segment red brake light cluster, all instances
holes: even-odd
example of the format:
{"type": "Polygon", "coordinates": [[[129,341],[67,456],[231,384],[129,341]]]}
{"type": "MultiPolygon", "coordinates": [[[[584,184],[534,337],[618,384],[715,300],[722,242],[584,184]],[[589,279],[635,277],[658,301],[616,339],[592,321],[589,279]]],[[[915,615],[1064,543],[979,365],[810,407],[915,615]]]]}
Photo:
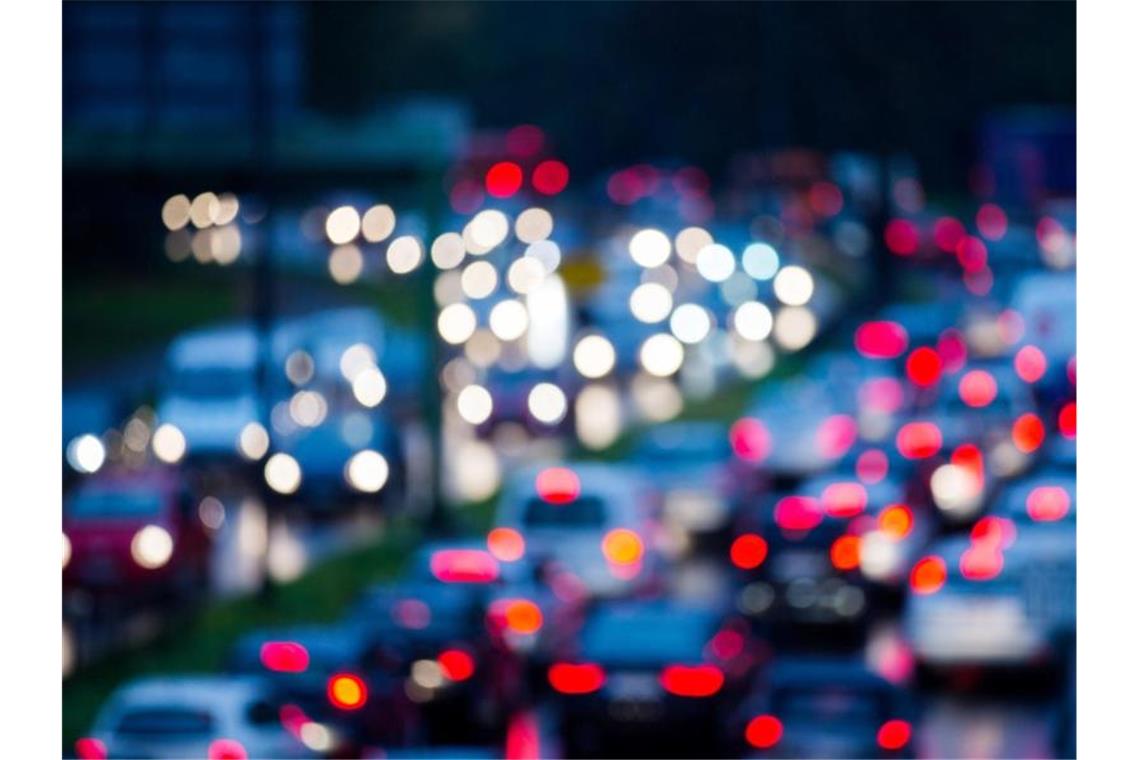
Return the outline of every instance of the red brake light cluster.
{"type": "Polygon", "coordinates": [[[459,583],[488,583],[498,579],[500,570],[498,561],[486,551],[472,549],[445,549],[434,552],[430,561],[431,572],[439,581],[459,583]]]}
{"type": "Polygon", "coordinates": [[[864,357],[876,359],[890,359],[898,357],[906,350],[908,343],[908,335],[904,327],[896,322],[884,321],[871,321],[861,325],[855,332],[855,348],[864,357]]]}
{"type": "Polygon", "coordinates": [[[880,728],[877,735],[877,741],[880,747],[886,750],[896,750],[901,749],[907,745],[911,738],[912,730],[910,724],[906,721],[898,719],[886,721],[880,728]]]}
{"type": "Polygon", "coordinates": [[[750,533],[741,535],[734,540],[730,548],[730,559],[736,567],[747,570],[759,567],[766,558],[768,551],[767,543],[760,535],[750,533]]]}
{"type": "Polygon", "coordinates": [[[562,694],[573,695],[587,694],[599,690],[605,682],[605,674],[603,669],[598,665],[591,663],[557,663],[548,668],[548,681],[554,689],[562,694]]]}
{"type": "Polygon", "coordinates": [[[775,507],[775,519],[778,526],[784,530],[793,531],[807,531],[819,525],[823,518],[823,513],[817,501],[809,497],[797,496],[789,496],[780,500],[775,507]]]}
{"type": "Polygon", "coordinates": [[[781,739],[783,732],[783,726],[779,719],[770,715],[761,715],[752,719],[746,727],[745,738],[750,745],[759,749],[767,749],[775,746],[781,739]]]}
{"type": "Polygon", "coordinates": [[[307,670],[309,663],[309,655],[306,648],[299,643],[287,641],[273,641],[262,644],[260,651],[260,662],[269,670],[276,672],[298,673],[307,670]]]}
{"type": "Polygon", "coordinates": [[[706,664],[693,666],[673,665],[665,667],[660,674],[659,681],[662,687],[668,692],[676,696],[691,697],[707,697],[716,694],[724,684],[724,675],[716,666],[706,664]]]}

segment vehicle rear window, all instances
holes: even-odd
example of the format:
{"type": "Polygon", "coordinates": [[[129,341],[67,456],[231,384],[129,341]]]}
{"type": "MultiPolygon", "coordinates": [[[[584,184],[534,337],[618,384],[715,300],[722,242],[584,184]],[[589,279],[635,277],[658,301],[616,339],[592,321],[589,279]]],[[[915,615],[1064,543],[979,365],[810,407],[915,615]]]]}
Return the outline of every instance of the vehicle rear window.
{"type": "Polygon", "coordinates": [[[778,691],[773,696],[774,709],[779,715],[803,717],[826,722],[849,722],[858,723],[879,721],[885,714],[888,708],[887,701],[884,695],[874,690],[862,690],[839,688],[792,688],[778,691]]]}
{"type": "Polygon", "coordinates": [[[68,516],[75,519],[96,519],[135,518],[156,515],[162,510],[163,500],[161,495],[151,490],[133,489],[100,489],[82,491],[72,498],[68,505],[68,516]]]}
{"type": "Polygon", "coordinates": [[[524,511],[523,522],[527,527],[601,527],[605,520],[605,509],[602,500],[593,496],[585,495],[571,502],[555,504],[549,503],[539,498],[533,498],[529,500],[524,511]]]}
{"type": "Polygon", "coordinates": [[[116,729],[117,733],[149,736],[168,735],[200,735],[213,733],[214,723],[212,716],[207,712],[182,708],[148,708],[127,712],[121,719],[116,729]]]}

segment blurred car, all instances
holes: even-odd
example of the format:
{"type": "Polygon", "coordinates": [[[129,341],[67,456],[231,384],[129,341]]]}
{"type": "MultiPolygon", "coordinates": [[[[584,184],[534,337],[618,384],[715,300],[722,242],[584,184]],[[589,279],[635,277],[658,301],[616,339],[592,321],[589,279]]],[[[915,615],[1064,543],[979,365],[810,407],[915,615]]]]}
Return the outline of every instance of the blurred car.
{"type": "Polygon", "coordinates": [[[866,582],[859,571],[859,537],[850,532],[848,518],[829,513],[822,500],[803,491],[777,493],[746,506],[740,514],[728,556],[739,580],[736,607],[761,629],[772,630],[776,640],[846,645],[862,636],[868,612],[866,582]]]}
{"type": "Polygon", "coordinates": [[[717,716],[731,710],[743,696],[752,672],[766,652],[750,635],[743,621],[732,621],[716,610],[659,600],[640,602],[607,602],[591,612],[579,637],[548,666],[547,679],[556,701],[562,747],[569,756],[623,756],[623,752],[694,756],[716,755],[726,737],[716,735],[717,716]]]}
{"type": "Polygon", "coordinates": [[[193,594],[203,592],[209,577],[211,539],[197,512],[196,505],[175,471],[156,467],[144,470],[106,470],[85,480],[66,497],[63,508],[64,554],[63,582],[65,588],[125,592],[141,596],[166,593],[193,594]]]}
{"type": "Polygon", "coordinates": [[[227,655],[227,670],[236,673],[262,676],[272,687],[274,696],[282,705],[282,719],[286,727],[310,748],[334,757],[357,756],[367,747],[403,745],[415,737],[416,719],[414,707],[405,695],[403,679],[400,674],[402,641],[397,637],[376,638],[365,624],[341,623],[253,631],[240,638],[227,655]]]}
{"type": "Polygon", "coordinates": [[[494,526],[517,531],[525,542],[527,556],[535,564],[541,566],[554,565],[565,583],[576,582],[587,595],[597,597],[624,595],[658,581],[661,558],[658,551],[659,527],[650,519],[655,511],[651,489],[635,470],[623,466],[594,463],[572,463],[566,466],[527,468],[516,474],[506,486],[500,499],[494,526]]]}
{"type": "Polygon", "coordinates": [[[317,513],[328,513],[359,504],[398,506],[406,484],[405,458],[398,429],[381,413],[356,410],[340,414],[330,413],[313,426],[290,425],[286,433],[275,430],[271,438],[273,456],[289,457],[296,466],[295,474],[274,471],[268,464],[264,474],[271,503],[301,503],[307,510],[317,513]]]}
{"type": "Polygon", "coordinates": [[[779,658],[768,672],[761,674],[752,695],[732,721],[744,757],[864,758],[912,756],[912,727],[908,713],[910,698],[905,690],[870,671],[861,661],[851,658],[779,658]]]}
{"type": "Polygon", "coordinates": [[[89,736],[79,740],[88,749],[94,749],[107,758],[163,758],[182,759],[196,757],[212,759],[257,757],[272,758],[301,758],[318,756],[283,727],[270,687],[260,679],[242,676],[181,676],[169,675],[138,679],[120,687],[100,710],[89,736]]]}
{"type": "Polygon", "coordinates": [[[247,424],[259,421],[262,417],[257,381],[258,364],[261,350],[258,335],[252,327],[242,324],[202,329],[183,334],[174,340],[167,351],[156,410],[159,423],[173,425],[184,437],[186,456],[192,459],[228,459],[237,457],[240,434],[247,424]]]}
{"type": "Polygon", "coordinates": [[[1068,627],[1075,615],[1075,538],[1058,541],[1053,537],[1031,537],[994,517],[978,522],[985,528],[968,537],[950,537],[935,544],[929,554],[914,564],[903,616],[903,631],[912,648],[919,668],[928,675],[946,674],[963,667],[1003,670],[1046,667],[1054,655],[1053,640],[1068,627]]]}
{"type": "Polygon", "coordinates": [[[631,458],[650,478],[654,488],[661,492],[662,524],[671,537],[680,540],[683,549],[724,546],[732,522],[734,503],[734,462],[727,429],[719,423],[705,422],[675,422],[652,427],[643,436],[631,458]]]}

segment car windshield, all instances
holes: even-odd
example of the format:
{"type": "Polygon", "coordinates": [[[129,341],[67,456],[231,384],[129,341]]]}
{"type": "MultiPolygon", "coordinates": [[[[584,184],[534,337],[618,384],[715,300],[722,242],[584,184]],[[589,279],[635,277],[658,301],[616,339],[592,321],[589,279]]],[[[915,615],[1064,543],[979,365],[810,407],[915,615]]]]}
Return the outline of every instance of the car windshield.
{"type": "Polygon", "coordinates": [[[180,707],[155,707],[129,711],[123,715],[116,728],[116,733],[146,736],[165,736],[169,735],[186,736],[208,735],[213,732],[214,724],[212,716],[207,712],[180,707]]]}
{"type": "Polygon", "coordinates": [[[69,502],[67,512],[72,519],[127,519],[147,517],[158,514],[162,510],[163,500],[161,495],[152,490],[140,489],[89,489],[78,492],[69,502]]]}
{"type": "Polygon", "coordinates": [[[523,523],[528,527],[534,528],[557,527],[602,527],[605,521],[605,507],[603,501],[596,496],[584,495],[570,502],[564,503],[551,503],[537,497],[529,499],[524,510],[523,523]]]}
{"type": "Polygon", "coordinates": [[[235,367],[213,366],[215,367],[182,368],[175,371],[172,386],[176,395],[199,399],[221,399],[235,396],[252,391],[254,378],[251,372],[243,368],[235,367]]]}

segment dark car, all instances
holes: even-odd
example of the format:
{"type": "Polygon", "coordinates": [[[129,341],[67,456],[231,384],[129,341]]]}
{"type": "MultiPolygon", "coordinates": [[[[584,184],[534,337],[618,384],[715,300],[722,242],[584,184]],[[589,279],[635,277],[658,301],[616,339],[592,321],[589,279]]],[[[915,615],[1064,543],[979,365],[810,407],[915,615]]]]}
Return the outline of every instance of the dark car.
{"type": "Polygon", "coordinates": [[[81,588],[91,591],[129,591],[137,596],[176,593],[187,594],[204,590],[209,575],[211,538],[197,514],[195,503],[175,470],[157,467],[143,470],[104,471],[83,481],[65,499],[63,514],[65,554],[63,580],[65,588],[81,588]]]}
{"type": "Polygon", "coordinates": [[[358,754],[367,747],[403,745],[416,739],[416,710],[404,691],[404,682],[400,674],[402,641],[395,636],[377,637],[366,627],[350,623],[257,630],[242,637],[230,651],[226,665],[231,672],[263,676],[274,690],[275,699],[281,704],[281,723],[311,748],[336,757],[358,754]],[[319,728],[305,727],[312,722],[319,728]]]}
{"type": "Polygon", "coordinates": [[[909,756],[913,729],[906,710],[906,691],[872,672],[859,660],[840,658],[792,658],[777,661],[770,670],[757,679],[755,690],[733,721],[740,750],[750,757],[864,758],[909,756]]]}
{"type": "Polygon", "coordinates": [[[568,756],[624,756],[628,754],[707,756],[723,751],[722,738],[709,730],[743,695],[754,668],[764,654],[764,647],[751,637],[743,620],[728,619],[718,610],[677,604],[669,601],[611,602],[598,607],[587,619],[580,635],[546,670],[559,714],[561,739],[568,756]]]}

